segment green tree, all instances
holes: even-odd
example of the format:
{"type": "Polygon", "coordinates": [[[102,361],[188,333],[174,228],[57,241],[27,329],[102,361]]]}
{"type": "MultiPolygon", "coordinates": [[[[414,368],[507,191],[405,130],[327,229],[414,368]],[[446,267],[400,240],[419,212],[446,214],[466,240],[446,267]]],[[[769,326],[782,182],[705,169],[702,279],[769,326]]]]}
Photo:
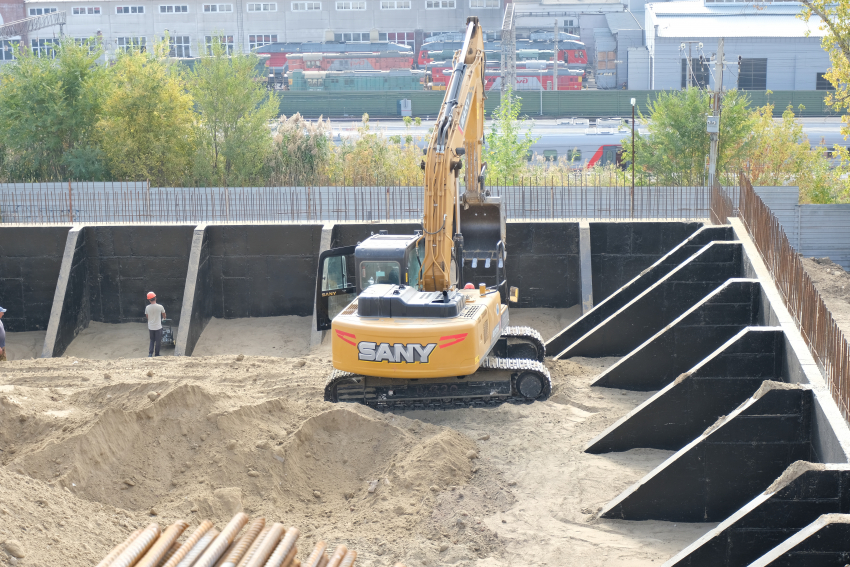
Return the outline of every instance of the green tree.
{"type": "MultiPolygon", "coordinates": [[[[831,83],[835,90],[827,94],[825,102],[840,112],[850,109],[850,0],[800,0],[803,5],[801,16],[807,23],[813,15],[818,16],[822,22],[818,22],[818,27],[826,32],[821,41],[823,47],[830,57],[831,67],[825,74],[825,78],[831,83]]],[[[850,135],[850,117],[845,113],[843,117],[844,127],[842,132],[846,135],[850,135]]]]}
{"type": "Polygon", "coordinates": [[[497,179],[513,178],[521,174],[527,163],[526,157],[531,147],[538,139],[531,136],[531,124],[526,128],[526,121],[519,118],[521,110],[521,99],[516,97],[509,88],[502,97],[500,105],[495,109],[492,115],[493,121],[490,131],[485,135],[486,143],[483,153],[483,159],[487,162],[488,176],[497,179]]]}
{"type": "Polygon", "coordinates": [[[196,173],[205,181],[225,186],[260,183],[263,168],[268,162],[272,149],[272,141],[268,123],[278,115],[280,102],[276,94],[267,90],[264,83],[258,80],[257,66],[258,58],[254,53],[244,54],[237,50],[230,55],[219,38],[215,37],[207,55],[199,60],[187,77],[188,86],[199,114],[198,124],[199,154],[196,164],[196,173]]]}
{"type": "MultiPolygon", "coordinates": [[[[661,92],[656,99],[649,104],[649,117],[639,116],[648,130],[647,136],[636,134],[634,151],[629,140],[623,140],[624,155],[629,159],[636,153],[635,167],[651,174],[658,183],[676,185],[699,183],[707,173],[706,169],[710,146],[710,139],[706,129],[706,117],[710,110],[710,92],[694,87],[680,91],[661,92]]],[[[717,161],[717,171],[722,172],[736,164],[740,156],[746,153],[751,140],[750,133],[753,117],[748,108],[749,98],[735,89],[724,94],[721,111],[720,140],[717,161]]]]}
{"type": "Polygon", "coordinates": [[[100,49],[76,45],[72,39],[63,39],[56,48],[56,58],[38,57],[29,49],[16,50],[17,62],[3,66],[0,72],[0,148],[5,177],[10,180],[25,180],[100,179],[105,175],[101,154],[94,140],[95,129],[108,76],[108,69],[95,63],[101,54],[100,49]]]}
{"type": "Polygon", "coordinates": [[[196,131],[192,97],[185,89],[177,68],[167,65],[168,44],[167,40],[154,45],[153,53],[131,50],[120,54],[112,68],[113,80],[104,100],[102,117],[98,124],[99,140],[114,178],[125,180],[149,180],[153,185],[174,186],[184,183],[190,176],[193,158],[196,153],[196,131]]]}

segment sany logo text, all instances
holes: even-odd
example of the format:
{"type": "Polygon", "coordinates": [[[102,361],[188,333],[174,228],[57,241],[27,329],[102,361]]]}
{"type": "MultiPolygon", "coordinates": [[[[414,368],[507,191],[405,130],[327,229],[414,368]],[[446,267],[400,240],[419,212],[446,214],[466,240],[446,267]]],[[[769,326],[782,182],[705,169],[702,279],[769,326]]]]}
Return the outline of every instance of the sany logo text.
{"type": "Polygon", "coordinates": [[[359,353],[359,360],[381,362],[386,361],[392,363],[411,363],[415,362],[428,363],[430,354],[437,347],[437,343],[424,344],[379,343],[362,341],[357,344],[359,353]]]}

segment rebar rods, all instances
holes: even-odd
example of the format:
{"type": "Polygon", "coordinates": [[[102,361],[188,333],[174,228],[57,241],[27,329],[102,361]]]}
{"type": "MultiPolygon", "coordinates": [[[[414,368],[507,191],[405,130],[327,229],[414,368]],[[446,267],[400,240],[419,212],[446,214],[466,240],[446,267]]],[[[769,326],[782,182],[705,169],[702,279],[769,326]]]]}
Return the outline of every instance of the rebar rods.
{"type": "Polygon", "coordinates": [[[157,524],[151,524],[144,529],[134,531],[99,563],[96,567],[302,567],[353,567],[358,553],[340,544],[330,559],[327,553],[328,545],[323,541],[318,542],[304,563],[295,557],[298,553],[297,542],[301,532],[295,527],[284,528],[282,523],[266,524],[265,518],[257,518],[250,522],[247,515],[240,512],[219,532],[210,520],[204,520],[181,544],[178,540],[188,527],[188,522],[179,520],[162,532],[157,524]]]}

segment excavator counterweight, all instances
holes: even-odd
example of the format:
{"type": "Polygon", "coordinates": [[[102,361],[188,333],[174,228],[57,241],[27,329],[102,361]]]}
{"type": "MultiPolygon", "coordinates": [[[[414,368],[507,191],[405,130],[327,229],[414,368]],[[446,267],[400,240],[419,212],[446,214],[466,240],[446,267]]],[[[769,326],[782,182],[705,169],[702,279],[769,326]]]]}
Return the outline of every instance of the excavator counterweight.
{"type": "Polygon", "coordinates": [[[325,400],[365,403],[378,409],[483,405],[513,400],[530,401],[545,399],[551,392],[551,380],[544,364],[545,348],[541,335],[529,327],[510,327],[508,305],[501,303],[506,286],[505,216],[500,199],[486,191],[486,164],[480,160],[484,143],[484,35],[476,17],[468,18],[463,47],[455,54],[451,79],[423,160],[424,180],[424,206],[422,230],[413,235],[389,235],[385,230],[354,246],[330,250],[320,255],[316,294],[317,330],[331,330],[334,372],[325,388],[325,400]],[[465,270],[494,284],[463,285],[465,270]]]}

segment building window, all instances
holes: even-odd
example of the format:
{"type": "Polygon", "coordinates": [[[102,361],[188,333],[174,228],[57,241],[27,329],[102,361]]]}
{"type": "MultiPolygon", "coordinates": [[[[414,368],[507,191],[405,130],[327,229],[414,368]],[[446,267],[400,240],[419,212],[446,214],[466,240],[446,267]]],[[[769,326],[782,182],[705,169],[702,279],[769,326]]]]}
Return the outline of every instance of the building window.
{"type": "Polygon", "coordinates": [[[750,59],[742,58],[739,61],[738,89],[743,90],[766,90],[766,82],[767,58],[754,58],[750,59]]]}
{"type": "Polygon", "coordinates": [[[215,13],[228,12],[228,13],[233,11],[233,4],[206,4],[202,6],[205,13],[215,13]]]}
{"type": "Polygon", "coordinates": [[[88,46],[89,53],[95,53],[99,47],[100,39],[95,37],[83,38],[74,38],[75,45],[80,46],[88,46]]]}
{"type": "Polygon", "coordinates": [[[116,42],[117,50],[125,52],[132,51],[146,52],[146,37],[117,37],[116,42]]]}
{"type": "Polygon", "coordinates": [[[344,33],[334,33],[334,42],[370,42],[370,32],[348,32],[344,33]]]}
{"type": "Polygon", "coordinates": [[[101,7],[87,6],[89,7],[72,7],[72,15],[101,15],[101,7]]]}
{"type": "Polygon", "coordinates": [[[426,0],[426,9],[453,9],[456,7],[455,0],[426,0]]]}
{"type": "Polygon", "coordinates": [[[500,8],[500,0],[470,0],[470,8],[477,9],[496,9],[500,8]]]}
{"type": "Polygon", "coordinates": [[[228,55],[232,55],[234,48],[234,40],[232,35],[228,36],[205,36],[205,40],[207,55],[212,56],[213,54],[213,43],[217,40],[222,46],[224,48],[224,52],[228,55]]]}
{"type": "Polygon", "coordinates": [[[387,33],[379,33],[379,41],[388,41],[394,43],[406,45],[412,47],[414,46],[414,32],[389,32],[387,33]]]}
{"type": "Polygon", "coordinates": [[[256,48],[275,43],[279,40],[277,34],[266,34],[264,35],[249,35],[249,48],[252,50],[256,48]]]}
{"type": "MultiPolygon", "coordinates": [[[[169,57],[184,58],[191,58],[190,40],[189,36],[174,36],[168,38],[170,51],[169,52],[169,57]]],[[[161,39],[165,40],[165,36],[161,39]]]]}
{"type": "Polygon", "coordinates": [[[247,12],[277,12],[277,3],[249,3],[247,6],[247,12]]]}
{"type": "Polygon", "coordinates": [[[366,10],[366,1],[356,1],[340,1],[336,2],[336,11],[361,11],[366,10]]]}
{"type": "Polygon", "coordinates": [[[57,11],[57,8],[29,8],[29,16],[37,16],[49,14],[57,11]]]}
{"type": "Polygon", "coordinates": [[[381,0],[381,10],[402,10],[411,9],[411,0],[381,0]]]}
{"type": "Polygon", "coordinates": [[[835,90],[833,85],[831,84],[829,80],[824,77],[825,73],[817,73],[816,78],[816,90],[835,90]]]}
{"type": "Polygon", "coordinates": [[[317,11],[321,11],[321,2],[294,2],[290,5],[293,12],[317,11]]]}
{"type": "MultiPolygon", "coordinates": [[[[690,72],[692,73],[691,80],[691,85],[700,88],[707,88],[709,85],[709,67],[707,62],[700,64],[699,58],[692,58],[690,72]]],[[[688,84],[688,75],[689,71],[686,58],[681,59],[681,88],[686,88],[688,84]]]]}
{"type": "Polygon", "coordinates": [[[15,53],[16,45],[20,42],[7,40],[2,40],[0,43],[0,61],[10,61],[15,59],[15,53]]]}
{"type": "Polygon", "coordinates": [[[34,56],[55,59],[56,49],[59,43],[59,39],[55,38],[50,38],[46,39],[31,39],[31,46],[34,56]]]}
{"type": "Polygon", "coordinates": [[[144,6],[117,6],[116,9],[116,14],[145,14],[144,6]]]}
{"type": "Polygon", "coordinates": [[[188,13],[188,5],[160,5],[159,8],[160,13],[188,13]]]}

